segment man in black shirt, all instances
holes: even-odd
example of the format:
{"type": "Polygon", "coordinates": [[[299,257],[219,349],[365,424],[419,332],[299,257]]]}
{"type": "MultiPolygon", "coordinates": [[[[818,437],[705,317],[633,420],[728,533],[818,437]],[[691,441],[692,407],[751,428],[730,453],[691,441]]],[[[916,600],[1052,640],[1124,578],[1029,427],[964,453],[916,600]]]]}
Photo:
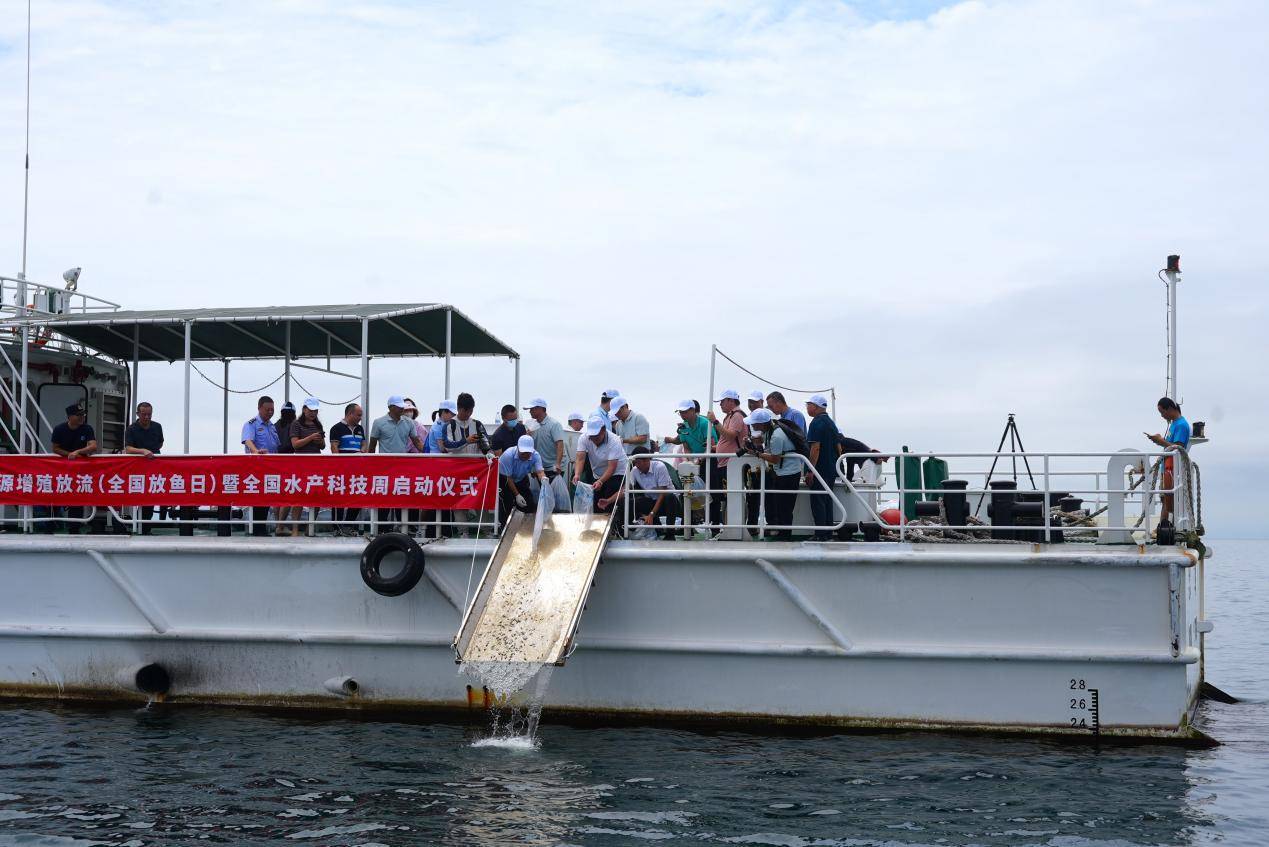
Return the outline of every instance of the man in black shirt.
{"type": "Polygon", "coordinates": [[[490,448],[495,456],[499,456],[506,450],[516,446],[519,438],[527,433],[526,427],[519,421],[516,406],[509,404],[502,406],[501,413],[502,422],[490,437],[490,448]]]}
{"type": "MultiPolygon", "coordinates": [[[[344,418],[332,426],[329,433],[329,448],[332,453],[350,455],[365,453],[367,445],[364,429],[362,425],[363,411],[361,406],[354,402],[346,405],[344,418]]],[[[332,509],[336,535],[355,536],[359,534],[358,527],[348,522],[359,520],[360,508],[337,508],[332,509]]]]}
{"type": "MultiPolygon", "coordinates": [[[[142,402],[136,408],[137,420],[126,429],[124,454],[151,457],[160,455],[164,442],[162,425],[152,420],[153,406],[147,402],[142,402]]],[[[141,511],[142,525],[141,534],[146,535],[151,534],[154,506],[142,506],[141,511]]]]}
{"type": "MultiPolygon", "coordinates": [[[[86,423],[86,412],[77,402],[66,407],[67,420],[53,428],[51,435],[51,449],[59,456],[72,460],[93,455],[98,448],[94,429],[86,423]]],[[[65,515],[68,518],[83,518],[83,507],[72,507],[66,508],[54,506],[50,507],[36,507],[35,518],[65,515]]],[[[68,532],[75,533],[79,531],[79,523],[67,523],[68,532]]],[[[54,522],[46,521],[42,525],[47,533],[53,531],[54,522]]]]}
{"type": "Polygon", "coordinates": [[[160,454],[164,443],[164,437],[162,425],[152,420],[153,409],[150,403],[142,402],[137,406],[135,422],[128,427],[125,434],[125,454],[147,456],[160,454]]]}
{"type": "Polygon", "coordinates": [[[97,442],[93,428],[86,423],[86,411],[78,404],[73,404],[65,408],[67,421],[54,427],[51,436],[51,446],[54,453],[65,458],[72,459],[91,455],[97,451],[97,442]]]}
{"type": "Polygon", "coordinates": [[[847,458],[847,480],[854,481],[855,470],[870,460],[879,466],[889,460],[889,456],[881,455],[879,451],[868,446],[861,441],[847,436],[839,432],[837,439],[841,453],[871,453],[878,454],[876,458],[870,459],[859,457],[847,458]]]}

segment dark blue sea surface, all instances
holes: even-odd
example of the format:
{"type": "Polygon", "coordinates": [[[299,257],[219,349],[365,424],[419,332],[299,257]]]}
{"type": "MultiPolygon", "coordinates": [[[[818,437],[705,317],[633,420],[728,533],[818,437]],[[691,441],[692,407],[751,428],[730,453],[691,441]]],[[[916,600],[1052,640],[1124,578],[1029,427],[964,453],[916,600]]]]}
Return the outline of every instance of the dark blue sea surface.
{"type": "Polygon", "coordinates": [[[787,737],[645,728],[589,729],[553,725],[546,713],[536,749],[476,746],[479,728],[337,719],[312,720],[221,709],[170,708],[93,710],[22,705],[0,707],[0,845],[376,844],[638,845],[652,840],[685,845],[1049,845],[1053,847],[1208,844],[1259,845],[1269,843],[1269,602],[1263,565],[1269,558],[1269,542],[1223,541],[1208,566],[1208,610],[1217,627],[1208,640],[1208,679],[1246,702],[1203,706],[1202,727],[1223,743],[1215,749],[1191,750],[1162,745],[1093,748],[1040,741],[920,734],[787,737]]]}

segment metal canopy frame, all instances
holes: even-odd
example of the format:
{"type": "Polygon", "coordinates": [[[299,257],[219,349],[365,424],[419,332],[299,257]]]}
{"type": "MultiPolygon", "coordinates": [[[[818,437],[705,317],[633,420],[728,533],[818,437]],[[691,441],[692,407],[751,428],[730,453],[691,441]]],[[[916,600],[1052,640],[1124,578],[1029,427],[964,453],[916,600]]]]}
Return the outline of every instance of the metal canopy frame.
{"type": "MultiPolygon", "coordinates": [[[[285,397],[289,399],[291,366],[296,359],[327,359],[326,369],[297,363],[293,366],[354,378],[359,376],[331,369],[331,359],[360,359],[361,405],[369,409],[369,362],[375,358],[439,357],[444,359],[444,396],[450,397],[452,357],[508,357],[514,364],[516,406],[520,401],[519,354],[454,306],[437,303],[361,304],[205,309],[116,311],[100,313],[53,314],[23,309],[0,323],[27,338],[33,330],[54,333],[132,366],[132,407],[137,403],[140,362],[184,362],[185,398],[184,451],[189,453],[191,372],[194,361],[220,361],[225,367],[225,443],[228,447],[228,365],[233,360],[284,360],[285,397]]],[[[20,384],[26,386],[26,343],[20,384]]]]}

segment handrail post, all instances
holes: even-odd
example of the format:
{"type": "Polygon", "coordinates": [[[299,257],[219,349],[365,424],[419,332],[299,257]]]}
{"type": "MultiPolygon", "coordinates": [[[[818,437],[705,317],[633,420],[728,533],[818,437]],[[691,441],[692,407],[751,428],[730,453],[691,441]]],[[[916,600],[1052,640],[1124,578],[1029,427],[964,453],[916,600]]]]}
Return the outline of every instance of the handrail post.
{"type": "Polygon", "coordinates": [[[361,374],[361,392],[363,415],[369,415],[369,320],[364,317],[361,321],[361,348],[360,352],[361,374]]]}
{"type": "Polygon", "coordinates": [[[192,336],[192,321],[186,319],[184,327],[184,423],[183,451],[186,455],[190,452],[191,413],[191,358],[192,336]]]}
{"type": "Polygon", "coordinates": [[[1043,457],[1044,491],[1044,499],[1042,509],[1044,533],[1042,537],[1044,542],[1048,543],[1051,539],[1050,530],[1050,525],[1052,521],[1051,509],[1050,504],[1051,500],[1050,493],[1051,488],[1050,479],[1050,456],[1046,452],[1043,457]]]}

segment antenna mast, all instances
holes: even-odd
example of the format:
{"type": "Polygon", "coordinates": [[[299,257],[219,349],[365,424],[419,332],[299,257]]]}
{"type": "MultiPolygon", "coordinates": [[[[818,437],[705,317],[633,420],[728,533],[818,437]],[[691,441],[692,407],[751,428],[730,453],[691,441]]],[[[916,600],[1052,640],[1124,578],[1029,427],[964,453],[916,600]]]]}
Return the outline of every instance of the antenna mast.
{"type": "Polygon", "coordinates": [[[1177,290],[1181,272],[1179,255],[1168,255],[1167,266],[1161,273],[1167,287],[1168,328],[1167,351],[1167,371],[1165,395],[1180,403],[1177,375],[1177,290]]]}
{"type": "Polygon", "coordinates": [[[31,14],[32,0],[28,0],[26,75],[25,128],[24,173],[24,200],[21,266],[20,277],[25,280],[27,268],[27,257],[30,161],[29,153],[30,141],[30,91],[31,69],[31,14]]]}

